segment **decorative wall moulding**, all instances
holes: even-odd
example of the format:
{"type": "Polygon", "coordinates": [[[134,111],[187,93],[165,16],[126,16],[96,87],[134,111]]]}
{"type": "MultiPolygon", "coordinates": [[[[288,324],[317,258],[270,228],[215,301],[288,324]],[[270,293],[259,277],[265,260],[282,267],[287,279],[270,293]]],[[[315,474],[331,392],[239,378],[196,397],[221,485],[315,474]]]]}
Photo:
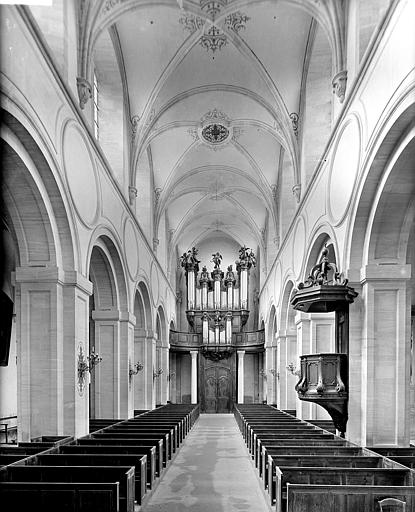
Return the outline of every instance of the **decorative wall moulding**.
{"type": "Polygon", "coordinates": [[[290,115],[290,118],[292,123],[293,131],[295,136],[298,137],[298,133],[299,117],[298,113],[294,112],[293,111],[290,115]]]}
{"type": "Polygon", "coordinates": [[[344,101],[347,83],[347,72],[348,71],[344,70],[338,73],[333,77],[332,81],[333,93],[339,98],[340,104],[344,101]]]}
{"type": "Polygon", "coordinates": [[[129,196],[129,202],[130,206],[133,206],[135,203],[137,196],[138,193],[137,188],[133,186],[129,186],[128,188],[129,196]]]}
{"type": "Polygon", "coordinates": [[[77,83],[77,89],[79,100],[79,104],[81,109],[84,109],[86,104],[88,101],[92,96],[92,89],[91,85],[86,79],[81,77],[77,77],[76,81],[77,83]]]}
{"type": "Polygon", "coordinates": [[[93,156],[92,156],[89,144],[80,130],[74,123],[70,122],[65,127],[63,137],[63,165],[66,179],[75,211],[79,219],[87,228],[92,229],[97,221],[100,211],[100,189],[98,175],[93,156]]]}

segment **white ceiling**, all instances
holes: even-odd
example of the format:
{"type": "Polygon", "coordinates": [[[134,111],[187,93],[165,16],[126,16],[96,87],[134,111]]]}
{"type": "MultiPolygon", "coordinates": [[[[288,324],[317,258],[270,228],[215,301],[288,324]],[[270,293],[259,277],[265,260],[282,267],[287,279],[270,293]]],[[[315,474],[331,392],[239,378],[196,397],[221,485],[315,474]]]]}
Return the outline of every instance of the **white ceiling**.
{"type": "Polygon", "coordinates": [[[193,245],[211,240],[212,250],[219,250],[224,236],[255,249],[263,243],[262,230],[266,227],[268,210],[271,230],[276,230],[275,204],[270,186],[277,184],[280,154],[288,119],[290,128],[289,114],[299,110],[302,73],[311,16],[304,11],[286,3],[268,0],[261,1],[229,0],[216,1],[220,11],[215,18],[214,26],[226,40],[226,44],[216,51],[208,50],[200,44],[213,19],[202,0],[186,1],[183,10],[175,0],[144,4],[127,12],[116,20],[128,87],[131,115],[140,117],[136,140],[136,163],[139,167],[151,149],[155,189],[161,189],[156,214],[157,220],[167,216],[169,228],[174,231],[172,240],[181,254],[193,245]],[[229,139],[223,144],[210,145],[202,138],[201,131],[208,122],[223,124],[229,131],[229,139]],[[229,28],[230,22],[241,16],[243,26],[237,30],[229,28]],[[185,21],[198,24],[199,29],[193,32],[185,27],[185,21]],[[203,118],[216,109],[212,117],[203,123],[203,118]]]}

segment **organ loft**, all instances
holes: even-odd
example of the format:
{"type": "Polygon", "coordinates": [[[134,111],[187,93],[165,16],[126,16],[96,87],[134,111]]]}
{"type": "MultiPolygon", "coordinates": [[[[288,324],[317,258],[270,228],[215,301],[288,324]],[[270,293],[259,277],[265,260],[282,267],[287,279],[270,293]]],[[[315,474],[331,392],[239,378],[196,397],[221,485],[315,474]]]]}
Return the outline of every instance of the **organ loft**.
{"type": "Polygon", "coordinates": [[[2,511],[145,512],[189,510],[201,512],[312,512],[415,512],[415,41],[413,0],[30,0],[0,4],[0,501],[2,511]]]}

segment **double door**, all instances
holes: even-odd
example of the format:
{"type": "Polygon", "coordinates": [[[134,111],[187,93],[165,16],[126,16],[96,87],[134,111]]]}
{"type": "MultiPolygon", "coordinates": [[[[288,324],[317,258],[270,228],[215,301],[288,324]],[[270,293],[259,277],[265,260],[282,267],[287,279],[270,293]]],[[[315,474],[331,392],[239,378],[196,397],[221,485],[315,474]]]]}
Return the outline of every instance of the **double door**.
{"type": "Polygon", "coordinates": [[[216,364],[217,365],[206,366],[204,372],[204,412],[209,413],[230,413],[232,402],[231,398],[232,392],[232,385],[231,372],[228,367],[216,364]]]}

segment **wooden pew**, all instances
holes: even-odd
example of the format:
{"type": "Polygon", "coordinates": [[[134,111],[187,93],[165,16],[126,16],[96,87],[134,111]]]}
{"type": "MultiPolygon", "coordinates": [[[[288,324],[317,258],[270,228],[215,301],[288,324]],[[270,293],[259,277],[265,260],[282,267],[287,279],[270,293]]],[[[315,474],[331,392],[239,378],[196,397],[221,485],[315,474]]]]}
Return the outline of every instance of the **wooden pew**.
{"type": "Polygon", "coordinates": [[[368,449],[375,452],[387,457],[392,456],[415,456],[415,447],[372,447],[368,448],[368,449]]]}
{"type": "MultiPolygon", "coordinates": [[[[107,465],[116,466],[134,466],[135,470],[135,498],[139,506],[147,490],[147,455],[143,454],[113,454],[101,453],[97,454],[89,453],[65,454],[55,454],[44,454],[36,456],[35,463],[43,466],[103,466],[107,465]]],[[[150,481],[150,487],[154,482],[154,473],[149,475],[150,481]]]]}
{"type": "Polygon", "coordinates": [[[323,420],[314,420],[310,419],[312,420],[306,420],[307,422],[324,430],[326,430],[334,434],[336,434],[336,428],[335,428],[332,420],[331,419],[323,420]]]}
{"type": "Polygon", "coordinates": [[[124,421],[120,419],[90,419],[89,422],[89,432],[93,432],[104,428],[113,425],[122,421],[124,421]]]}
{"type": "Polygon", "coordinates": [[[415,512],[415,487],[394,486],[348,485],[343,486],[331,485],[309,485],[295,484],[287,483],[287,512],[308,512],[312,510],[328,512],[379,512],[380,508],[378,503],[384,499],[390,497],[406,503],[406,512],[415,512]]]}
{"type": "Polygon", "coordinates": [[[400,469],[371,468],[301,467],[280,466],[275,468],[275,483],[270,490],[271,505],[275,500],[276,508],[276,512],[286,510],[287,487],[287,483],[309,485],[318,484],[344,486],[350,485],[393,486],[401,486],[412,485],[412,476],[410,470],[400,469]]]}
{"type": "MultiPolygon", "coordinates": [[[[132,454],[136,455],[141,454],[146,454],[148,458],[148,464],[152,467],[151,472],[160,478],[163,468],[163,441],[159,439],[158,444],[154,445],[154,441],[150,441],[147,445],[143,443],[140,445],[125,445],[121,444],[117,445],[100,444],[99,442],[84,444],[73,444],[60,447],[58,453],[64,454],[79,453],[97,453],[132,454]]],[[[150,484],[153,482],[147,482],[150,484]]]]}
{"type": "Polygon", "coordinates": [[[302,446],[277,446],[264,443],[264,444],[258,439],[260,456],[258,459],[258,465],[257,465],[260,476],[263,477],[267,486],[268,457],[289,455],[301,456],[299,455],[323,457],[324,456],[345,456],[350,457],[362,455],[363,450],[358,447],[351,447],[342,445],[338,446],[310,446],[306,445],[302,446]]]}
{"type": "Polygon", "coordinates": [[[153,446],[157,445],[158,441],[163,440],[163,460],[167,462],[172,459],[173,449],[170,442],[170,438],[169,434],[162,434],[156,435],[153,431],[151,434],[141,433],[143,434],[132,433],[128,434],[106,433],[99,433],[91,434],[87,437],[77,439],[77,444],[90,444],[91,440],[97,441],[101,444],[111,444],[116,445],[120,444],[131,445],[144,445],[148,442],[153,442],[153,446]]]}
{"type": "Polygon", "coordinates": [[[23,459],[27,457],[27,455],[21,454],[0,454],[0,466],[5,466],[23,459]]]}
{"type": "Polygon", "coordinates": [[[14,446],[0,446],[0,454],[3,455],[9,454],[13,455],[14,454],[27,456],[32,455],[38,453],[42,451],[43,450],[37,447],[25,447],[18,445],[14,446]]]}
{"type": "Polygon", "coordinates": [[[120,512],[134,512],[135,490],[135,467],[125,466],[72,466],[67,467],[32,465],[12,465],[1,469],[0,475],[0,482],[7,482],[50,482],[99,482],[119,482],[119,508],[120,512]]]}
{"type": "Polygon", "coordinates": [[[332,447],[339,446],[347,446],[347,442],[340,438],[334,438],[332,439],[315,437],[313,438],[304,438],[301,436],[294,436],[287,438],[281,438],[274,436],[261,435],[260,437],[256,437],[255,442],[255,448],[253,452],[254,458],[258,467],[260,467],[263,454],[263,447],[293,446],[291,445],[300,446],[328,446],[332,447]]]}
{"type": "Polygon", "coordinates": [[[174,452],[179,447],[181,442],[178,425],[170,423],[168,424],[163,424],[159,422],[153,421],[155,422],[139,424],[129,423],[128,425],[122,424],[115,426],[106,428],[103,432],[106,433],[130,433],[128,432],[136,433],[147,433],[151,435],[154,432],[161,433],[159,432],[169,433],[173,450],[174,452]]]}
{"type": "Polygon", "coordinates": [[[271,503],[275,500],[278,485],[276,475],[280,468],[292,466],[297,468],[300,467],[309,468],[313,467],[322,468],[361,468],[365,469],[378,468],[383,468],[383,457],[361,456],[356,456],[326,455],[319,457],[314,455],[304,456],[275,456],[268,455],[267,468],[264,474],[264,486],[269,492],[271,503]]]}
{"type": "Polygon", "coordinates": [[[43,512],[56,512],[60,511],[71,512],[119,512],[120,508],[119,501],[119,482],[45,482],[0,482],[0,502],[3,510],[24,511],[39,510],[43,512]]]}
{"type": "Polygon", "coordinates": [[[128,424],[134,426],[152,426],[171,427],[177,429],[177,437],[178,447],[185,438],[187,434],[187,426],[185,418],[165,417],[151,416],[143,417],[135,418],[129,421],[128,424]]]}

